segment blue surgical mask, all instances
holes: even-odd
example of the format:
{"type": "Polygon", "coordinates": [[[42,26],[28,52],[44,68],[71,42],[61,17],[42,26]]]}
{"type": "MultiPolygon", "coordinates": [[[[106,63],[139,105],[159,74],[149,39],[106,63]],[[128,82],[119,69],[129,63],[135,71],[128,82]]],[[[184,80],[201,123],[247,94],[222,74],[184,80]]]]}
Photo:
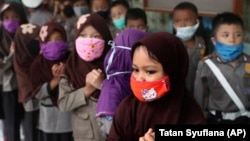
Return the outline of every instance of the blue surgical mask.
{"type": "Polygon", "coordinates": [[[221,43],[217,41],[216,41],[215,45],[215,49],[217,53],[220,57],[226,61],[230,62],[231,61],[232,61],[238,57],[238,56],[242,54],[244,48],[244,44],[242,43],[238,45],[228,45],[221,43]]]}
{"type": "Polygon", "coordinates": [[[86,14],[90,12],[89,7],[87,6],[75,6],[74,8],[73,6],[74,12],[76,15],[77,16],[79,17],[80,16],[84,14],[86,14]]]}
{"type": "Polygon", "coordinates": [[[123,18],[120,18],[116,20],[113,21],[113,23],[117,29],[121,29],[120,30],[124,28],[125,26],[125,17],[121,17],[123,18]]]}
{"type": "Polygon", "coordinates": [[[198,23],[192,26],[182,27],[175,27],[175,28],[177,32],[176,31],[176,36],[178,37],[183,41],[187,41],[191,39],[194,35],[194,34],[197,30],[199,26],[199,22],[196,22],[198,23]]]}

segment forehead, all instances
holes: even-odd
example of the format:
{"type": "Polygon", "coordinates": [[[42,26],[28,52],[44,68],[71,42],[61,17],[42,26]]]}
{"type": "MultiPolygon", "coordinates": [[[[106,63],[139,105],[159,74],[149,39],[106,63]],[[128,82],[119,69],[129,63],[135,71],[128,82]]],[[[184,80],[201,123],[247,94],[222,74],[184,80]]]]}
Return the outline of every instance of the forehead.
{"type": "Polygon", "coordinates": [[[145,25],[145,24],[143,20],[144,19],[127,19],[127,25],[145,25]]]}
{"type": "Polygon", "coordinates": [[[108,1],[106,0],[93,0],[92,5],[93,6],[108,6],[108,1]]]}
{"type": "Polygon", "coordinates": [[[143,66],[149,64],[155,64],[160,65],[160,62],[156,61],[154,57],[153,59],[151,56],[150,57],[147,49],[144,45],[139,45],[141,46],[138,46],[135,50],[133,54],[133,64],[140,66],[143,66]]]}
{"type": "Polygon", "coordinates": [[[222,24],[218,26],[217,29],[217,33],[224,32],[243,32],[243,31],[242,27],[238,24],[222,24]]]}
{"type": "Polygon", "coordinates": [[[111,13],[113,10],[113,12],[118,11],[127,11],[126,7],[122,6],[124,5],[118,4],[120,5],[113,6],[111,9],[111,13]]]}
{"type": "Polygon", "coordinates": [[[173,14],[173,18],[175,19],[190,18],[191,17],[192,18],[196,18],[197,16],[195,12],[190,9],[178,9],[174,11],[173,14]]]}
{"type": "Polygon", "coordinates": [[[50,34],[49,38],[55,38],[63,35],[58,31],[54,31],[50,34]]]}
{"type": "Polygon", "coordinates": [[[3,16],[13,15],[17,15],[17,13],[12,9],[8,9],[3,12],[3,16]]]}
{"type": "Polygon", "coordinates": [[[80,33],[82,33],[85,32],[83,33],[90,32],[95,32],[99,33],[93,26],[89,25],[86,26],[82,29],[80,33]]]}

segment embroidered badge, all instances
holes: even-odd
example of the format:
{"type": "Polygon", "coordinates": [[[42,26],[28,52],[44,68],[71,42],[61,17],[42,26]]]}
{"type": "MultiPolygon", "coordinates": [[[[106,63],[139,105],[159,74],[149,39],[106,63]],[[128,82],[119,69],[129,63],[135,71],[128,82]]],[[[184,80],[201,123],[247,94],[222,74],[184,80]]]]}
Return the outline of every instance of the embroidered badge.
{"type": "Polygon", "coordinates": [[[36,27],[35,25],[28,23],[30,24],[25,24],[21,25],[22,31],[23,34],[29,33],[27,34],[32,34],[34,30],[36,27]]]}
{"type": "Polygon", "coordinates": [[[47,37],[48,33],[47,28],[48,30],[48,26],[46,25],[47,26],[42,26],[40,31],[39,35],[42,41],[44,42],[46,37],[47,37]]]}
{"type": "Polygon", "coordinates": [[[11,4],[4,4],[1,10],[1,12],[5,11],[10,5],[11,4]]]}
{"type": "Polygon", "coordinates": [[[86,22],[88,16],[90,16],[90,14],[84,14],[86,15],[82,15],[79,19],[77,23],[77,29],[79,29],[81,25],[82,24],[86,22]]]}
{"type": "Polygon", "coordinates": [[[250,63],[246,63],[245,66],[245,70],[246,74],[250,75],[250,63]]]}

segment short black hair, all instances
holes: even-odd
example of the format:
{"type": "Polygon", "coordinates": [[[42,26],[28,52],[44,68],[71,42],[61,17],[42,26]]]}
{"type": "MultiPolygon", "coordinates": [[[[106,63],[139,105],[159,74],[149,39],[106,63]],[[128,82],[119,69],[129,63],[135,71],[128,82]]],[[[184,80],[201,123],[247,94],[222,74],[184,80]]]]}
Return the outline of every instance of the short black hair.
{"type": "Polygon", "coordinates": [[[180,3],[174,7],[173,12],[177,10],[179,10],[188,9],[192,11],[197,15],[198,15],[198,9],[197,8],[193,3],[189,2],[182,2],[180,3]]]}
{"type": "Polygon", "coordinates": [[[146,11],[144,11],[140,8],[132,8],[128,9],[128,10],[125,17],[125,25],[127,25],[127,21],[130,20],[135,20],[142,19],[144,22],[146,26],[147,24],[147,16],[145,12],[146,11]]]}
{"type": "Polygon", "coordinates": [[[110,8],[112,8],[118,5],[122,5],[123,6],[127,9],[129,9],[130,8],[129,3],[125,0],[115,0],[117,1],[113,1],[111,4],[110,8]]]}
{"type": "Polygon", "coordinates": [[[244,26],[243,21],[241,17],[231,12],[222,12],[224,13],[217,14],[214,18],[212,24],[212,32],[213,36],[215,35],[219,26],[223,24],[232,24],[239,25],[243,30],[244,26]]]}
{"type": "Polygon", "coordinates": [[[63,14],[68,18],[73,17],[75,14],[73,8],[73,6],[71,5],[66,5],[63,10],[63,14]]]}

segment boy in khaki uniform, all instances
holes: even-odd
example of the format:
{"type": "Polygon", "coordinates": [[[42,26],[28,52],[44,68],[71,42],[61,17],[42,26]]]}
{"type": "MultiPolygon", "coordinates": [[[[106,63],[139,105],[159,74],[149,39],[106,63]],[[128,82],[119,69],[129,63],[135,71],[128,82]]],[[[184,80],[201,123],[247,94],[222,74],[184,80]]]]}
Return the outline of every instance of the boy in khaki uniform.
{"type": "Polygon", "coordinates": [[[213,36],[211,39],[216,49],[211,54],[204,58],[199,62],[196,76],[195,85],[195,97],[198,102],[204,111],[206,115],[208,123],[217,124],[228,124],[245,123],[250,124],[249,120],[250,114],[249,110],[250,108],[250,90],[249,92],[250,86],[250,57],[243,53],[244,46],[243,45],[243,22],[241,18],[236,15],[232,13],[221,13],[216,16],[213,21],[213,28],[212,30],[213,36]]]}
{"type": "Polygon", "coordinates": [[[194,86],[195,76],[198,64],[198,63],[203,56],[204,58],[204,55],[206,47],[205,37],[203,37],[203,33],[204,31],[202,23],[199,19],[198,14],[198,10],[196,6],[192,3],[188,2],[182,2],[178,4],[177,4],[174,9],[172,14],[173,18],[173,23],[175,35],[182,40],[183,43],[187,50],[189,58],[189,64],[188,73],[186,79],[186,85],[187,89],[192,96],[193,96],[194,86]]]}

